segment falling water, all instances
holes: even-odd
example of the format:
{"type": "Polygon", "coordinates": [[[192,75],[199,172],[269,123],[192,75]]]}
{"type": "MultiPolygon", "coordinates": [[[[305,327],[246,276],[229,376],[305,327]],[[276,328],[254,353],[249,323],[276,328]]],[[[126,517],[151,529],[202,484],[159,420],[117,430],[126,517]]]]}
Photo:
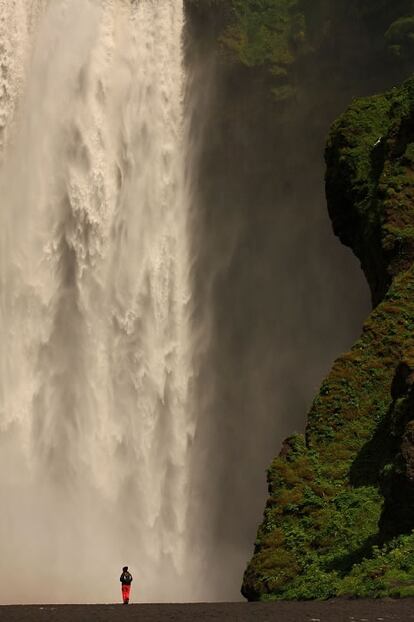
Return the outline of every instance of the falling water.
{"type": "Polygon", "coordinates": [[[181,0],[0,0],[0,148],[3,162],[0,183],[1,320],[0,447],[0,479],[2,492],[0,602],[56,602],[109,601],[118,597],[119,567],[128,563],[135,576],[135,596],[141,600],[177,600],[191,597],[191,583],[187,575],[185,538],[189,469],[189,447],[195,430],[189,403],[190,365],[188,221],[188,201],[184,179],[182,27],[184,14],[181,0]]]}

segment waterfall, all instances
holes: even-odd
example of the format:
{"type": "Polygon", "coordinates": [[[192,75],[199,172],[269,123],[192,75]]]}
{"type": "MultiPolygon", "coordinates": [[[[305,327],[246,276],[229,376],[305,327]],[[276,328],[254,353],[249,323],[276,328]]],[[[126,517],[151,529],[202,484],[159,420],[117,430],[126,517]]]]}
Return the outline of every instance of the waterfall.
{"type": "Polygon", "coordinates": [[[118,599],[120,567],[127,563],[134,575],[133,600],[181,600],[191,598],[191,582],[186,574],[188,553],[186,543],[190,448],[195,426],[190,402],[191,356],[188,226],[189,201],[184,175],[183,95],[185,78],[182,55],[183,0],[0,0],[0,144],[2,166],[0,175],[1,331],[0,384],[0,476],[2,496],[0,602],[106,602],[118,599]]]}

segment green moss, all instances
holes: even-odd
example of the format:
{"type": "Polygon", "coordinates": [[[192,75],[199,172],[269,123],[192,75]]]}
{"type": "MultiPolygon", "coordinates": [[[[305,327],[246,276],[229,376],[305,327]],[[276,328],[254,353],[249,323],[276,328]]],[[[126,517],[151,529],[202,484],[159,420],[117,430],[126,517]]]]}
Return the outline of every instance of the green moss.
{"type": "Polygon", "coordinates": [[[294,62],[298,47],[305,38],[305,18],[297,0],[261,0],[257,2],[242,0],[233,0],[234,19],[223,37],[224,43],[235,52],[241,61],[248,66],[254,66],[269,64],[273,75],[286,75],[286,68],[294,62]]]}
{"type": "Polygon", "coordinates": [[[352,595],[362,597],[382,597],[386,596],[399,597],[414,596],[414,534],[397,538],[384,547],[373,547],[372,556],[355,565],[350,573],[343,581],[338,591],[338,595],[352,595]]]}
{"type": "Polygon", "coordinates": [[[330,134],[326,151],[327,172],[326,185],[329,210],[335,231],[344,244],[351,246],[360,259],[372,291],[374,303],[383,298],[393,276],[411,265],[414,251],[414,174],[412,161],[414,136],[413,128],[414,83],[412,79],[400,88],[395,88],[383,95],[355,101],[348,111],[334,125],[330,134]]]}
{"type": "MultiPolygon", "coordinates": [[[[221,40],[238,61],[249,67],[263,67],[274,79],[273,91],[277,99],[291,98],[306,78],[307,60],[318,56],[323,67],[326,63],[326,57],[337,58],[338,68],[342,61],[346,63],[359,57],[361,62],[370,62],[370,53],[377,63],[380,58],[386,59],[387,53],[400,65],[412,60],[414,52],[414,3],[410,0],[396,0],[391,3],[379,3],[372,0],[215,0],[216,8],[225,5],[229,9],[227,26],[224,30],[221,40]],[[340,53],[332,55],[333,46],[341,49],[340,53]],[[365,44],[367,38],[373,43],[369,50],[365,44]],[[352,38],[353,44],[349,46],[349,38],[352,38]]],[[[188,0],[188,2],[202,4],[203,0],[188,0]]]]}
{"type": "Polygon", "coordinates": [[[404,535],[414,523],[413,509],[406,498],[398,492],[404,468],[400,452],[401,441],[408,421],[414,416],[413,395],[397,394],[396,370],[402,362],[412,366],[414,349],[414,176],[412,171],[414,136],[414,81],[384,95],[354,102],[348,111],[333,126],[327,146],[327,196],[336,232],[359,256],[371,286],[376,307],[364,325],[362,335],[351,351],[337,360],[315,399],[309,414],[305,437],[297,436],[289,438],[268,471],[269,495],[263,522],[258,531],[254,555],[244,575],[243,594],[253,600],[326,598],[344,594],[363,596],[408,595],[413,593],[413,535],[404,535]]]}

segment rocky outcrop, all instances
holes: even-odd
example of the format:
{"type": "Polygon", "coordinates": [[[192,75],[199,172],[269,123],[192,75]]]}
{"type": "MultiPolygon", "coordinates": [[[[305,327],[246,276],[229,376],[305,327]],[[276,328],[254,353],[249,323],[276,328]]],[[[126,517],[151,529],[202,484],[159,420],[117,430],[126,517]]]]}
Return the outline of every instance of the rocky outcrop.
{"type": "Polygon", "coordinates": [[[394,80],[401,79],[413,70],[413,42],[414,22],[411,3],[407,0],[379,3],[375,0],[363,0],[351,3],[347,0],[304,2],[300,0],[263,0],[256,2],[249,0],[185,0],[188,14],[197,17],[199,23],[213,25],[217,36],[233,61],[267,75],[274,102],[291,105],[296,99],[308,96],[310,84],[322,93],[326,86],[326,75],[335,76],[331,89],[338,90],[341,81],[358,76],[370,90],[375,84],[378,71],[382,73],[382,85],[387,74],[391,72],[394,80]]]}
{"type": "Polygon", "coordinates": [[[268,471],[269,497],[256,542],[254,555],[245,572],[242,592],[249,600],[325,598],[344,594],[374,596],[414,594],[414,534],[414,396],[413,392],[414,312],[414,79],[385,94],[354,102],[349,109],[332,127],[326,151],[327,172],[326,181],[328,204],[335,232],[358,256],[371,288],[374,310],[364,325],[361,337],[352,350],[337,360],[315,399],[309,416],[305,435],[290,438],[268,471]]]}
{"type": "Polygon", "coordinates": [[[414,392],[413,388],[414,382],[414,365],[403,361],[398,367],[391,388],[393,400],[393,420],[389,430],[390,435],[396,439],[396,449],[394,459],[390,466],[388,472],[384,473],[380,482],[384,496],[384,506],[379,527],[381,541],[385,541],[402,533],[410,533],[414,527],[414,392]]]}
{"type": "Polygon", "coordinates": [[[348,112],[334,124],[326,151],[327,170],[326,187],[329,211],[335,232],[343,243],[351,247],[359,258],[371,288],[374,305],[382,300],[394,276],[409,268],[414,258],[414,240],[412,227],[414,223],[414,191],[413,187],[414,169],[414,116],[412,105],[414,94],[413,83],[408,81],[402,89],[394,89],[386,94],[355,102],[348,112]]]}

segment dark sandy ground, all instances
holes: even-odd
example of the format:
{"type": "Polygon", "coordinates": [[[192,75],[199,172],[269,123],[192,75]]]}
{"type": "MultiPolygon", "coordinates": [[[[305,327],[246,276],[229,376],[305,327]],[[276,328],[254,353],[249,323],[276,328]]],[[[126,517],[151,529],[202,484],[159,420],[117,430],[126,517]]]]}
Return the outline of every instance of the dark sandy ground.
{"type": "Polygon", "coordinates": [[[191,622],[195,621],[218,622],[377,622],[407,622],[414,621],[414,599],[374,601],[337,600],[327,602],[259,604],[254,603],[182,604],[161,605],[153,604],[124,606],[120,605],[87,605],[0,606],[0,622],[117,622],[121,621],[142,622],[191,622]]]}

